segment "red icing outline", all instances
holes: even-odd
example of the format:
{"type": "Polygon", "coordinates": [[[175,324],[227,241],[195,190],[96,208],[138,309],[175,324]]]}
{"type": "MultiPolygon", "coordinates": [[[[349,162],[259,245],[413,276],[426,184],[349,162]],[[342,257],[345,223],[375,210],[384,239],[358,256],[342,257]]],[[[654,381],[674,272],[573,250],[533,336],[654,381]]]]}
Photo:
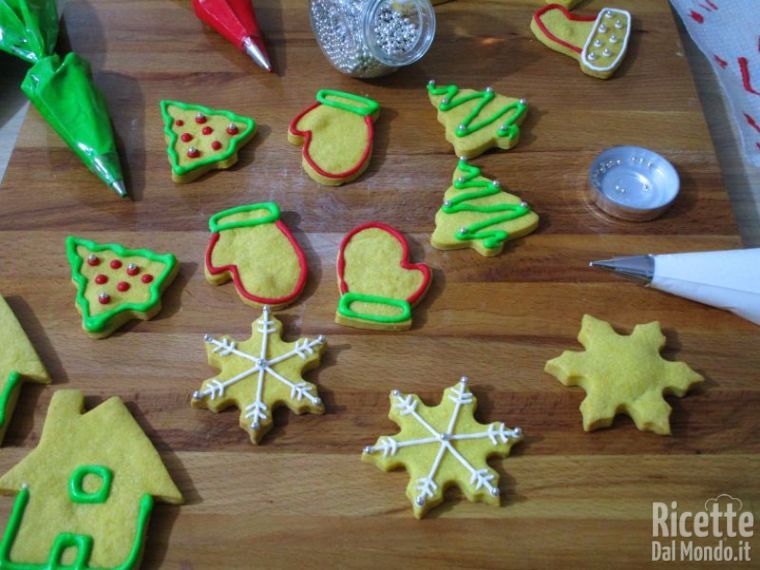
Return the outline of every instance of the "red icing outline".
{"type": "Polygon", "coordinates": [[[755,95],[760,95],[760,91],[755,90],[752,86],[751,82],[749,66],[749,60],[745,57],[739,57],[738,61],[742,78],[743,88],[748,92],[755,95]]]}
{"type": "Polygon", "coordinates": [[[409,297],[405,300],[413,307],[419,299],[424,295],[429,286],[431,278],[430,267],[423,263],[409,263],[409,250],[408,243],[402,234],[392,227],[382,222],[369,222],[358,226],[345,235],[341,242],[337,262],[337,270],[339,281],[339,290],[342,295],[349,292],[348,287],[344,279],[345,263],[344,253],[345,249],[352,238],[357,234],[367,229],[376,228],[384,231],[390,234],[400,242],[402,249],[402,258],[400,266],[405,269],[415,270],[420,271],[423,275],[423,281],[420,287],[409,297]]]}
{"type": "Polygon", "coordinates": [[[582,48],[574,45],[556,36],[549,31],[541,20],[541,16],[548,11],[557,9],[561,11],[568,20],[573,21],[578,21],[587,22],[596,20],[597,16],[590,17],[588,16],[580,16],[573,14],[563,6],[556,4],[550,4],[539,9],[534,13],[533,18],[536,24],[545,36],[552,41],[576,52],[582,54],[582,48]]]}
{"type": "Polygon", "coordinates": [[[205,261],[207,270],[213,275],[227,272],[231,273],[234,285],[239,294],[251,301],[264,305],[281,305],[288,304],[300,295],[305,285],[307,276],[307,267],[305,255],[289,229],[279,218],[275,223],[277,227],[286,237],[295,251],[298,258],[300,273],[298,280],[293,290],[289,295],[278,298],[268,298],[255,295],[249,292],[242,283],[237,265],[233,264],[220,267],[213,267],[211,260],[213,251],[220,237],[220,232],[213,232],[206,252],[205,261]]]}
{"type": "Polygon", "coordinates": [[[302,117],[323,104],[321,102],[317,102],[312,105],[297,115],[292,121],[289,127],[289,132],[293,135],[298,136],[303,138],[303,146],[302,155],[311,168],[316,171],[319,175],[327,178],[338,179],[348,178],[359,172],[370,158],[374,142],[374,127],[372,115],[365,115],[364,119],[368,129],[368,142],[358,164],[350,169],[340,173],[331,173],[324,170],[315,163],[309,152],[309,148],[312,137],[312,130],[301,131],[296,126],[302,117]]]}

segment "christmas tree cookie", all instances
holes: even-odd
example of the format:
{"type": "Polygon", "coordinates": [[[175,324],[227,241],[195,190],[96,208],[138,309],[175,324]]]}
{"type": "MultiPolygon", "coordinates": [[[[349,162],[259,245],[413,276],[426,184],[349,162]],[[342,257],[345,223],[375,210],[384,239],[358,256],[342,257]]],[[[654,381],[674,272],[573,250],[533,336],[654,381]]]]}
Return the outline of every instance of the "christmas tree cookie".
{"type": "Polygon", "coordinates": [[[604,79],[611,77],[619,66],[626,54],[631,31],[631,14],[624,10],[604,8],[595,16],[586,17],[573,14],[562,5],[551,4],[541,8],[534,13],[531,23],[531,29],[537,39],[550,48],[578,60],[582,71],[586,74],[597,78],[604,79]]]}
{"type": "Polygon", "coordinates": [[[307,174],[314,180],[322,185],[337,186],[357,179],[367,168],[371,158],[374,136],[374,122],[379,118],[380,106],[374,100],[349,93],[324,89],[316,93],[316,102],[301,113],[291,122],[288,133],[288,139],[291,144],[302,147],[302,165],[307,174]]]}
{"type": "Polygon", "coordinates": [[[454,485],[460,488],[469,501],[499,505],[498,474],[486,464],[486,459],[491,456],[508,457],[512,446],[524,438],[520,427],[510,429],[500,422],[483,425],[474,418],[477,400],[468,387],[468,379],[464,377],[456,385],[446,389],[439,405],[428,408],[415,394],[405,395],[394,389],[390,394],[390,409],[389,418],[401,428],[394,436],[381,436],[374,445],[364,448],[362,460],[387,471],[404,467],[411,477],[405,493],[412,504],[415,517],[420,518],[429,510],[443,501],[445,489],[454,485]]]}
{"type": "Polygon", "coordinates": [[[443,206],[435,216],[436,228],[431,238],[431,243],[435,248],[445,250],[471,247],[483,256],[494,256],[501,252],[506,241],[519,238],[534,231],[538,225],[538,217],[525,202],[512,194],[503,191],[498,181],[485,178],[479,168],[468,164],[467,159],[461,158],[453,177],[453,184],[445,193],[443,206]]]}
{"type": "Polygon", "coordinates": [[[235,114],[229,111],[211,109],[203,106],[168,100],[163,100],[161,104],[165,138],[168,145],[167,150],[172,171],[172,179],[177,183],[185,183],[193,181],[212,169],[225,169],[234,165],[238,159],[238,151],[255,136],[256,125],[253,119],[235,114]]]}
{"type": "Polygon", "coordinates": [[[149,320],[161,310],[161,296],[177,275],[179,266],[173,253],[159,254],[146,249],[131,250],[117,244],[99,244],[93,241],[71,236],[66,241],[67,255],[72,271],[72,280],[77,289],[75,306],[83,318],[82,326],[86,333],[95,338],[105,338],[131,319],[149,320]]]}
{"type": "Polygon", "coordinates": [[[275,309],[282,308],[295,301],[302,291],[306,282],[307,268],[305,255],[288,228],[281,219],[280,210],[275,202],[239,206],[220,212],[210,218],[209,227],[212,234],[205,256],[205,276],[210,283],[220,285],[231,279],[239,296],[244,303],[254,306],[268,305],[275,309]]]}
{"type": "Polygon", "coordinates": [[[412,307],[427,293],[431,280],[431,272],[427,265],[420,263],[410,264],[408,242],[396,229],[379,222],[372,222],[356,227],[344,237],[340,246],[337,265],[338,283],[341,295],[336,316],[336,323],[357,328],[398,331],[410,328],[412,323],[412,307]]]}
{"type": "Polygon", "coordinates": [[[0,295],[0,442],[1,444],[17,402],[21,386],[24,381],[29,381],[42,384],[49,384],[51,380],[44,366],[12,311],[0,295]]]}
{"type": "Polygon", "coordinates": [[[140,565],[154,501],[176,504],[183,503],[183,498],[154,447],[120,399],[113,397],[83,414],[84,396],[79,390],[59,390],[52,396],[39,445],[0,478],[0,493],[16,495],[0,546],[0,568],[11,570],[44,570],[135,569],[140,565]]]}
{"type": "Polygon", "coordinates": [[[455,85],[439,86],[432,79],[427,86],[429,98],[438,111],[438,121],[444,125],[446,140],[453,144],[456,156],[473,159],[494,146],[503,149],[510,149],[518,143],[520,134],[519,126],[527,115],[527,104],[525,100],[506,97],[496,93],[490,86],[481,92],[470,89],[461,89],[455,85]]]}
{"type": "Polygon", "coordinates": [[[235,405],[240,411],[240,427],[249,433],[252,442],[257,444],[272,427],[272,412],[275,407],[285,405],[294,413],[324,414],[324,406],[318,395],[316,386],[302,379],[303,373],[318,366],[327,342],[322,335],[314,339],[303,338],[289,344],[281,339],[282,323],[271,315],[270,307],[264,306],[261,317],[252,324],[252,337],[240,343],[225,336],[218,340],[206,334],[205,339],[209,364],[222,372],[203,382],[200,390],[193,393],[191,405],[197,408],[206,408],[215,413],[235,405]]]}
{"type": "Polygon", "coordinates": [[[660,353],[666,341],[658,322],[637,325],[631,335],[620,335],[606,322],[585,314],[578,340],[586,348],[584,352],[566,351],[560,356],[547,362],[545,370],[567,386],[581,386],[587,394],[580,407],[585,432],[611,425],[616,414],[625,413],[631,417],[639,430],[646,430],[665,435],[670,434],[669,418],[671,409],[662,394],[673,394],[682,398],[693,384],[703,381],[703,377],[682,362],[674,362],[663,359],[660,353]]]}

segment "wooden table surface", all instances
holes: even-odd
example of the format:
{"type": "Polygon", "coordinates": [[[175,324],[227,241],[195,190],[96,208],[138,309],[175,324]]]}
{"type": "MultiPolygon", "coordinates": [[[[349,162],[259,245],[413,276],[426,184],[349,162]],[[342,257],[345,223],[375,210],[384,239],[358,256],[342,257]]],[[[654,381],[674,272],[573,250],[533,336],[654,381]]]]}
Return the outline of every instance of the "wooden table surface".
{"type": "MultiPolygon", "coordinates": [[[[705,122],[668,4],[661,0],[618,1],[635,14],[631,52],[615,79],[601,82],[581,74],[576,63],[534,40],[527,26],[538,1],[480,2],[461,0],[438,7],[438,36],[429,54],[418,64],[386,78],[364,82],[338,75],[321,55],[310,31],[305,0],[256,0],[256,7],[277,74],[267,75],[194,17],[189,1],[127,0],[70,1],[63,14],[69,45],[93,63],[96,81],[108,98],[134,201],[120,201],[89,173],[32,109],[25,122],[0,192],[0,289],[20,318],[55,380],[52,388],[26,385],[0,454],[0,470],[5,471],[37,444],[51,394],[58,388],[84,389],[89,406],[119,394],[157,447],[188,502],[182,508],[158,505],[151,522],[143,567],[202,568],[382,566],[605,566],[638,567],[651,559],[652,501],[677,501],[682,509],[699,510],[707,498],[728,492],[759,514],[760,329],[730,314],[632,285],[587,268],[588,260],[615,255],[739,247],[740,243],[705,122]],[[325,333],[330,344],[322,366],[306,377],[318,384],[328,412],[323,416],[275,415],[276,427],[257,448],[239,428],[237,410],[217,415],[189,407],[190,393],[214,372],[206,363],[203,332],[246,338],[258,312],[239,301],[231,285],[216,288],[206,283],[201,265],[209,216],[227,206],[276,199],[309,258],[309,280],[302,300],[281,313],[288,339],[325,333]],[[463,374],[470,375],[482,422],[501,421],[524,428],[526,439],[508,459],[494,461],[503,497],[501,508],[465,502],[457,492],[423,521],[414,520],[405,494],[406,472],[385,473],[360,461],[361,448],[397,427],[387,419],[387,391],[396,387],[432,403],[463,374]],[[470,250],[440,252],[428,245],[433,219],[457,162],[423,88],[429,78],[528,98],[531,108],[517,149],[490,153],[474,162],[527,200],[541,216],[539,231],[508,246],[500,257],[484,258],[470,250]],[[566,388],[543,372],[544,363],[564,350],[580,348],[575,340],[584,312],[600,317],[627,332],[636,324],[659,319],[668,337],[666,356],[686,361],[707,379],[684,399],[672,399],[672,437],[640,432],[623,416],[609,429],[584,434],[578,409],[584,392],[566,388]],[[410,236],[414,255],[434,268],[433,288],[415,312],[415,328],[402,334],[367,333],[333,324],[337,297],[335,259],[340,238],[356,224],[374,219],[391,223],[410,236]],[[63,245],[68,234],[176,253],[182,267],[157,319],[129,326],[107,340],[93,341],[81,331],[63,245]],[[365,93],[382,103],[374,159],[366,175],[344,188],[319,187],[300,170],[300,151],[285,141],[288,122],[324,87],[365,93]],[[589,163],[601,149],[620,143],[649,146],[671,158],[681,174],[682,195],[660,220],[643,224],[616,222],[596,212],[584,197],[589,163]],[[260,126],[256,139],[241,152],[239,166],[181,187],[171,183],[158,104],[163,97],[185,100],[254,116],[260,126]]],[[[12,500],[0,499],[0,518],[6,521],[12,500]]]]}

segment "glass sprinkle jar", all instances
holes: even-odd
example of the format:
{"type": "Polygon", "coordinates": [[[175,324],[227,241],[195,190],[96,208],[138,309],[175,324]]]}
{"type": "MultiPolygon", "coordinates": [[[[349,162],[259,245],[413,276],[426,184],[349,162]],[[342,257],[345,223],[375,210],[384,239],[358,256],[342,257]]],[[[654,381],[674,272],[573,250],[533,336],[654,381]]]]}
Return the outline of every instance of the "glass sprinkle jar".
{"type": "Polygon", "coordinates": [[[429,0],[310,0],[310,13],[311,25],[321,50],[333,66],[341,72],[354,77],[367,78],[377,77],[391,73],[399,68],[416,62],[428,51],[435,34],[435,12],[429,0]]]}

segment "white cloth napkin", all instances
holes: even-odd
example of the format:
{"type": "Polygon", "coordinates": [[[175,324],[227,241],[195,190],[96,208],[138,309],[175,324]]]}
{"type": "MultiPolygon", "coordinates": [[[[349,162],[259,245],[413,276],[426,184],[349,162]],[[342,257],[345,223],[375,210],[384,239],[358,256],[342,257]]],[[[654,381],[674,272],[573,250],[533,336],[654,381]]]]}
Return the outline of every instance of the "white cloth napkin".
{"type": "Polygon", "coordinates": [[[670,0],[679,14],[693,40],[711,63],[730,104],[734,119],[740,131],[746,157],[754,165],[760,168],[760,0],[670,0]]]}

